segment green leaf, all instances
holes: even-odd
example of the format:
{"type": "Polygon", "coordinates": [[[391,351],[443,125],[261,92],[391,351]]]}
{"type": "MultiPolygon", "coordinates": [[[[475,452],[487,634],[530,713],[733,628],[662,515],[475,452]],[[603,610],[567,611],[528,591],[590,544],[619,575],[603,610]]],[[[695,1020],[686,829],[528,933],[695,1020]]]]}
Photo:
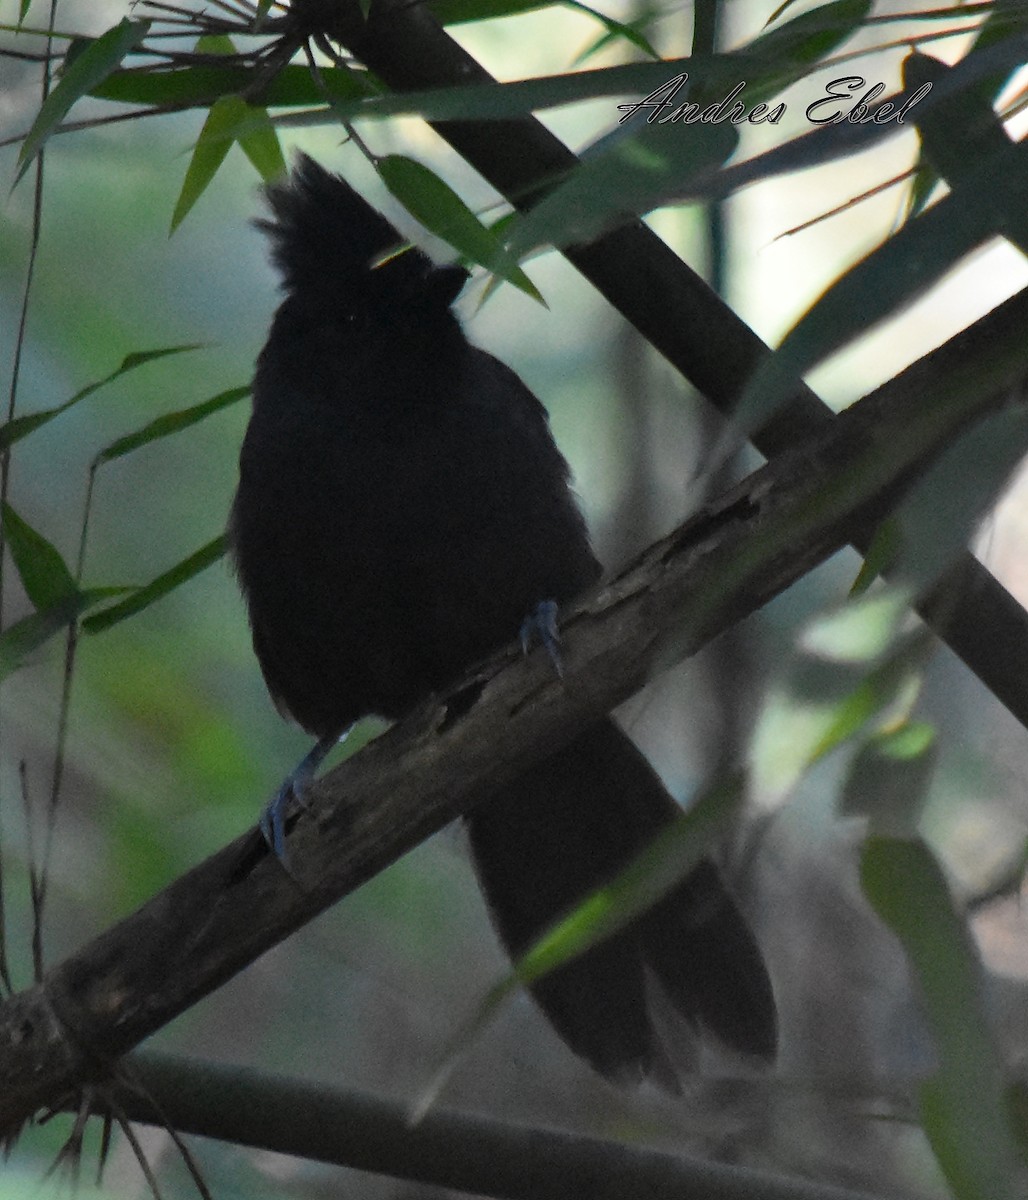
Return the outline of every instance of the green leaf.
{"type": "Polygon", "coordinates": [[[83,629],[90,634],[98,633],[143,610],[220,559],[226,551],[227,545],[226,535],[222,534],[144,586],[133,590],[124,601],[106,608],[83,621],[83,629]]]}
{"type": "Polygon", "coordinates": [[[898,726],[876,733],[866,740],[851,764],[841,795],[839,810],[842,815],[868,817],[875,834],[902,838],[915,836],[937,762],[938,748],[934,729],[925,722],[905,721],[898,726]]]}
{"type": "Polygon", "coordinates": [[[865,554],[856,578],[850,590],[850,596],[855,598],[864,595],[875,580],[882,575],[895,560],[900,544],[899,532],[891,517],[886,517],[875,531],[872,542],[865,554]]]}
{"type": "Polygon", "coordinates": [[[2,508],[3,526],[12,557],[27,596],[37,610],[46,610],[64,602],[78,591],[75,581],[56,548],[18,515],[8,502],[4,502],[2,508]]]}
{"type": "Polygon", "coordinates": [[[124,20],[94,41],[66,68],[58,84],[43,103],[19,153],[17,179],[21,178],[46,141],[76,101],[88,93],[115,70],[127,53],[142,41],[149,31],[150,22],[124,20]]]}
{"type": "Polygon", "coordinates": [[[692,806],[663,831],[610,882],[582,901],[573,911],[540,936],[515,965],[512,977],[529,984],[613,935],[657,903],[694,869],[715,841],[725,836],[738,816],[745,792],[742,774],[733,774],[709,787],[692,806]]]}
{"type": "MultiPolygon", "coordinates": [[[[750,159],[734,164],[695,182],[686,199],[709,201],[725,198],[744,187],[764,179],[813,167],[861,152],[907,128],[894,119],[903,110],[905,121],[915,114],[921,116],[950,97],[979,84],[998,70],[1019,67],[1028,52],[1028,32],[988,47],[970,59],[966,58],[950,70],[943,82],[926,96],[908,91],[882,98],[893,106],[893,117],[886,123],[851,123],[847,120],[823,124],[750,159]]],[[[764,72],[755,93],[762,97],[773,77],[768,74],[769,63],[757,67],[764,72]]],[[[745,47],[734,70],[744,69],[745,47]]],[[[790,81],[779,77],[776,84],[780,88],[790,81]]],[[[747,82],[746,98],[752,96],[747,82]]],[[[794,68],[797,78],[802,73],[794,68]]]]}
{"type": "Polygon", "coordinates": [[[242,150],[265,182],[272,182],[286,174],[287,166],[285,158],[277,132],[265,107],[249,106],[249,120],[253,127],[246,131],[240,131],[237,139],[242,150]]]}
{"type": "MultiPolygon", "coordinates": [[[[258,68],[231,65],[199,65],[147,71],[117,71],[90,91],[91,96],[112,101],[161,107],[209,107],[218,97],[248,92],[263,80],[258,68]]],[[[357,100],[371,93],[361,73],[346,68],[322,67],[318,70],[321,87],[313,80],[307,67],[288,65],[274,75],[260,91],[262,102],[269,107],[306,107],[324,102],[326,95],[341,100],[357,100]]]]}
{"type": "Polygon", "coordinates": [[[1009,477],[1028,451],[1028,412],[1020,405],[988,415],[948,446],[918,480],[889,517],[895,536],[895,550],[889,576],[913,595],[923,594],[941,577],[966,547],[978,523],[991,508],[1009,477]]]}
{"type": "MultiPolygon", "coordinates": [[[[812,64],[827,55],[861,28],[873,6],[873,0],[833,0],[795,18],[784,25],[762,34],[751,43],[740,48],[739,57],[744,60],[750,59],[765,63],[779,63],[793,67],[802,64],[812,64]]],[[[784,11],[784,5],[776,15],[784,11]]]]}
{"type": "Polygon", "coordinates": [[[484,225],[456,193],[432,171],[421,163],[400,155],[391,155],[378,160],[375,165],[387,188],[421,224],[455,248],[460,254],[513,284],[534,299],[543,302],[540,293],[493,231],[484,225]]]}
{"type": "Polygon", "coordinates": [[[227,34],[207,34],[199,37],[196,42],[194,48],[196,54],[224,57],[234,56],[236,52],[235,44],[227,34]]]}
{"type": "Polygon", "coordinates": [[[837,609],[810,622],[797,638],[797,649],[773,687],[758,720],[750,748],[753,789],[764,804],[776,802],[794,788],[810,766],[852,738],[882,714],[907,711],[917,694],[921,672],[936,646],[931,636],[923,630],[900,637],[910,595],[901,589],[889,587],[848,601],[837,609]]]}
{"type": "Polygon", "coordinates": [[[590,148],[568,176],[513,225],[509,246],[519,259],[540,245],[557,246],[588,242],[632,216],[645,214],[688,187],[691,177],[720,165],[734,150],[739,137],[734,126],[717,124],[683,126],[655,124],[636,128],[625,126],[617,136],[605,138],[590,148]]]}
{"type": "Polygon", "coordinates": [[[765,26],[771,25],[791,7],[797,0],[783,0],[773,11],[766,21],[765,26]]]}
{"type": "Polygon", "coordinates": [[[445,25],[505,17],[538,10],[552,6],[552,0],[429,0],[428,8],[440,23],[445,25]]]}
{"type": "MultiPolygon", "coordinates": [[[[1001,154],[1012,144],[987,95],[983,94],[980,80],[951,95],[946,95],[936,104],[914,111],[914,120],[920,132],[923,158],[934,172],[952,187],[968,176],[973,164],[988,156],[1001,154]]],[[[909,88],[917,88],[926,83],[936,87],[954,72],[952,68],[935,58],[913,51],[904,62],[904,83],[909,88]]],[[[1006,235],[1023,251],[1028,252],[1028,219],[1016,210],[1007,214],[1006,235]]]]}
{"type": "MultiPolygon", "coordinates": [[[[266,182],[279,178],[286,173],[286,163],[277,134],[265,108],[253,104],[249,109],[250,123],[248,128],[241,128],[237,131],[236,139],[254,167],[266,182]]],[[[195,49],[197,53],[229,57],[236,55],[236,47],[228,35],[206,35],[198,39],[195,49]]]]}
{"type": "MultiPolygon", "coordinates": [[[[319,124],[332,120],[417,115],[427,120],[504,119],[539,110],[607,96],[649,95],[682,73],[688,73],[690,89],[717,100],[745,80],[745,99],[750,105],[768,99],[809,73],[808,14],[735,52],[697,57],[682,57],[653,62],[633,63],[506,83],[492,83],[401,93],[370,94],[369,88],[362,99],[341,99],[324,111],[285,119],[291,124],[319,124]]],[[[837,19],[830,23],[829,37],[839,40],[847,35],[868,0],[837,0],[837,19]]],[[[890,126],[876,126],[874,136],[896,131],[890,126]]],[[[273,107],[270,95],[262,98],[273,107]]]]}
{"type": "Polygon", "coordinates": [[[0,452],[7,450],[14,444],[72,407],[80,401],[122,375],[144,364],[163,357],[202,348],[202,344],[185,344],[142,352],[133,352],[126,356],[114,372],[84,387],[67,401],[53,408],[15,418],[0,427],[0,452]]]}
{"type": "Polygon", "coordinates": [[[1028,144],[1013,144],[975,164],[962,182],[946,197],[906,225],[837,280],[791,330],[776,353],[758,367],[742,395],[736,416],[746,429],[763,424],[791,394],[800,376],[857,336],[917,298],[973,249],[1020,220],[1028,185],[1028,144]]]}
{"type": "Polygon", "coordinates": [[[628,42],[650,58],[659,60],[660,56],[647,39],[634,27],[616,20],[578,0],[562,0],[564,6],[583,13],[602,24],[607,32],[597,43],[576,57],[576,63],[581,61],[605,46],[622,39],[628,42]]]}
{"type": "Polygon", "coordinates": [[[48,608],[30,615],[7,628],[0,636],[0,680],[4,679],[20,666],[29,655],[71,623],[82,613],[101,601],[124,591],[120,588],[96,588],[72,593],[48,608]]]}
{"type": "Polygon", "coordinates": [[[251,111],[248,105],[238,96],[231,95],[219,98],[211,107],[196,143],[172,217],[170,231],[173,233],[209,185],[232,145],[236,140],[238,131],[248,122],[251,111]]]}
{"type": "Polygon", "coordinates": [[[731,87],[738,82],[739,62],[728,53],[703,60],[680,58],[656,62],[627,64],[506,83],[475,84],[457,88],[449,87],[414,92],[367,95],[362,99],[340,100],[329,111],[344,119],[385,118],[400,115],[419,115],[427,120],[472,119],[499,120],[535,111],[602,97],[620,97],[637,93],[646,95],[680,73],[688,70],[692,79],[731,87]]]}
{"type": "Polygon", "coordinates": [[[906,207],[906,216],[909,221],[921,213],[927,206],[940,181],[938,174],[928,163],[922,160],[915,168],[910,187],[906,207]]]}
{"type": "MultiPolygon", "coordinates": [[[[973,44],[964,59],[976,57],[990,47],[1007,43],[1016,32],[1023,32],[1028,22],[1028,14],[1022,0],[994,0],[982,23],[978,25],[973,44]]],[[[995,100],[1004,87],[1014,68],[1001,68],[983,78],[980,85],[980,94],[991,102],[995,100]]]]}
{"type": "Polygon", "coordinates": [[[253,26],[254,31],[258,32],[272,6],[273,0],[257,0],[253,26]]]}
{"type": "Polygon", "coordinates": [[[945,878],[927,846],[921,840],[872,836],[864,842],[860,874],[866,897],[902,944],[919,985],[923,1006],[939,1059],[939,1070],[920,1090],[921,1120],[930,1144],[957,1200],[1015,1200],[1023,1195],[1018,1180],[1018,1156],[1000,1059],[985,1020],[980,962],[965,923],[955,909],[945,878]]]}
{"type": "Polygon", "coordinates": [[[226,390],[206,401],[186,409],[163,415],[150,422],[137,431],[119,438],[99,452],[94,460],[97,465],[123,456],[149,443],[174,434],[198,422],[249,395],[251,390],[248,385],[226,390]]]}

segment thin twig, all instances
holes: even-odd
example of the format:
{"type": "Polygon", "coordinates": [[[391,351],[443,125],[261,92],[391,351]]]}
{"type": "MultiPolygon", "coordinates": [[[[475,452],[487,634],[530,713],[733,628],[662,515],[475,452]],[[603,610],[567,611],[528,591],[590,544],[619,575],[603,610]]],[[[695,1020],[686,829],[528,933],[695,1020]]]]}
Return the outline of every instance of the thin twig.
{"type": "MultiPolygon", "coordinates": [[[[154,1112],[170,1137],[203,1200],[213,1200],[196,1160],[173,1123],[165,1115],[160,1104],[141,1080],[133,1065],[120,1062],[117,1068],[117,1077],[134,1095],[143,1098],[147,1104],[152,1105],[154,1112]]],[[[109,1089],[106,1095],[113,1107],[118,1105],[109,1089]]],[[[123,1111],[118,1109],[118,1121],[129,1119],[123,1111]]]]}
{"type": "MultiPolygon", "coordinates": [[[[41,233],[44,155],[42,151],[36,157],[33,209],[29,251],[14,352],[6,418],[9,423],[15,416],[22,359],[26,340],[29,305],[41,233]]],[[[5,885],[3,874],[3,845],[0,841],[0,975],[7,989],[12,990],[7,957],[5,885]]],[[[45,102],[49,94],[51,78],[50,64],[52,52],[57,0],[52,0],[49,15],[48,33],[43,63],[41,103],[45,102]]],[[[9,493],[11,469],[11,452],[8,446],[0,456],[0,504],[6,504],[9,493]]],[[[3,566],[6,543],[6,527],[0,519],[0,630],[3,626],[3,611],[5,592],[5,577],[3,566]]]]}
{"type": "MultiPolygon", "coordinates": [[[[76,619],[70,622],[67,629],[61,692],[50,792],[47,806],[43,848],[40,866],[40,889],[39,906],[41,911],[45,902],[57,820],[57,812],[64,772],[73,677],[80,632],[80,622],[76,619]]],[[[83,576],[90,515],[98,463],[94,460],[89,469],[74,579],[76,587],[81,588],[83,576]]]]}
{"type": "Polygon", "coordinates": [[[30,894],[33,916],[32,944],[33,966],[33,976],[36,982],[40,981],[43,975],[42,937],[43,893],[39,862],[35,841],[35,825],[29,791],[26,762],[23,758],[19,764],[19,780],[24,823],[26,834],[26,854],[30,894]]]}
{"type": "Polygon", "coordinates": [[[82,1151],[85,1129],[92,1111],[91,1092],[90,1087],[84,1087],[78,1094],[73,1127],[43,1176],[44,1180],[52,1177],[61,1167],[68,1167],[72,1193],[77,1193],[80,1182],[82,1151]]]}
{"type": "Polygon", "coordinates": [[[773,241],[777,241],[798,234],[859,204],[905,182],[915,174],[912,167],[901,174],[890,178],[859,194],[848,199],[839,205],[777,235],[773,241]]]}
{"type": "Polygon", "coordinates": [[[156,1177],[148,1161],[142,1146],[128,1118],[122,1109],[112,1099],[110,1103],[116,1120],[134,1155],[154,1199],[161,1200],[161,1194],[156,1177]]]}

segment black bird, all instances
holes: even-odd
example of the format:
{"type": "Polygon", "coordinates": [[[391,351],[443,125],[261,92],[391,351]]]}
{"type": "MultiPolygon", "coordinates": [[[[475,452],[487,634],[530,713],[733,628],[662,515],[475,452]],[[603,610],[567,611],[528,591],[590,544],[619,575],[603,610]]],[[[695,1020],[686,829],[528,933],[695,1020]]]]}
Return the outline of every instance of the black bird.
{"type": "MultiPolygon", "coordinates": [[[[550,614],[594,583],[601,574],[542,405],[512,370],[469,342],[451,308],[468,275],[458,267],[433,265],[343,180],[301,155],[289,181],[266,189],[272,218],[258,223],[270,237],[286,291],[258,364],[229,531],[263,677],[279,708],[320,740],[261,821],[269,841],[281,853],[285,802],[342,732],[367,713],[396,719],[535,621],[545,632],[550,614]]],[[[713,863],[704,861],[660,903],[617,935],[531,986],[534,997],[565,1042],[603,1074],[621,1081],[673,1078],[674,1066],[657,1013],[672,1010],[741,1051],[770,1059],[776,1048],[776,1006],[759,948],[713,863]]],[[[640,752],[610,719],[603,719],[474,810],[466,820],[478,876],[500,938],[514,957],[587,893],[604,883],[676,816],[678,808],[640,752]]]]}

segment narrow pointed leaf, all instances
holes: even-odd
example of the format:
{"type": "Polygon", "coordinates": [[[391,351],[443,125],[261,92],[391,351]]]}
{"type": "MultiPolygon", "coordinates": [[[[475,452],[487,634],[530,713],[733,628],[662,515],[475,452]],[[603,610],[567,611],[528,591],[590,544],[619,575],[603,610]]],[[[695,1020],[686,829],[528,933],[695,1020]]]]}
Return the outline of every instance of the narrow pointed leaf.
{"type": "Polygon", "coordinates": [[[800,376],[837,350],[916,299],[966,255],[992,237],[1019,223],[1028,189],[1028,143],[1013,144],[979,162],[950,194],[905,226],[836,281],[789,332],[778,351],[757,368],[742,396],[737,415],[746,429],[762,425],[790,395],[800,376]]]}
{"type": "MultiPolygon", "coordinates": [[[[236,138],[244,152],[265,181],[269,182],[283,175],[286,170],[285,160],[277,134],[264,107],[253,105],[248,107],[249,123],[238,128],[236,138]]],[[[197,40],[196,53],[228,57],[236,54],[236,47],[228,35],[205,35],[197,40]]]]}
{"type": "Polygon", "coordinates": [[[840,799],[839,810],[842,816],[869,818],[876,834],[897,837],[915,837],[937,763],[938,747],[934,729],[924,721],[907,721],[877,733],[865,741],[850,766],[840,799]]]}
{"type": "Polygon", "coordinates": [[[482,1034],[502,1006],[519,985],[531,983],[614,934],[660,900],[692,870],[716,839],[724,836],[737,815],[743,796],[743,778],[736,774],[714,784],[681,817],[632,860],[609,884],[586,897],[573,911],[541,935],[504,978],[491,988],[448,1044],[430,1082],[412,1107],[412,1121],[424,1115],[474,1040],[482,1034]]]}
{"type": "Polygon", "coordinates": [[[889,577],[915,595],[924,594],[961,555],[981,520],[988,514],[1014,470],[1028,453],[1028,409],[1022,403],[987,416],[946,449],[904,497],[889,518],[895,542],[889,577]]]}
{"type": "Polygon", "coordinates": [[[248,385],[227,390],[195,406],[159,417],[132,433],[118,439],[99,452],[95,460],[97,464],[119,458],[149,443],[174,434],[198,422],[249,395],[251,390],[248,385]]]}
{"type": "MultiPolygon", "coordinates": [[[[244,93],[259,80],[257,68],[240,65],[198,65],[150,72],[118,71],[91,90],[90,95],[100,99],[159,107],[208,107],[219,97],[244,93]]],[[[327,96],[340,100],[357,100],[370,93],[359,72],[344,68],[322,67],[319,72],[320,87],[312,78],[308,68],[289,64],[276,74],[261,92],[262,101],[269,107],[304,107],[323,103],[327,96]]]]}
{"type": "Polygon", "coordinates": [[[680,125],[645,125],[589,149],[567,178],[513,225],[510,248],[519,259],[539,246],[552,245],[558,248],[575,243],[586,243],[632,216],[645,215],[688,186],[688,179],[716,168],[729,157],[737,145],[738,135],[734,126],[721,124],[690,125],[685,131],[680,125]]]}
{"type": "Polygon", "coordinates": [[[286,174],[287,166],[284,154],[277,133],[266,108],[250,106],[248,111],[250,128],[238,133],[238,141],[242,150],[265,182],[272,182],[286,174]]]}
{"type": "Polygon", "coordinates": [[[956,910],[944,875],[927,846],[920,840],[872,835],[864,844],[861,862],[862,889],[877,912],[901,942],[918,982],[923,1007],[939,1058],[939,1071],[920,1088],[921,1120],[929,1142],[957,1200],[1016,1200],[1023,1195],[1018,1178],[1018,1155],[1001,1063],[985,1018],[981,964],[965,922],[956,910]]]}
{"type": "Polygon", "coordinates": [[[239,96],[230,95],[219,98],[211,107],[195,146],[171,220],[171,233],[175,231],[212,181],[237,136],[238,131],[249,120],[250,108],[239,96]]]}
{"type": "MultiPolygon", "coordinates": [[[[919,112],[915,109],[914,118],[921,136],[923,158],[932,170],[952,187],[967,177],[973,165],[988,156],[1002,154],[1011,143],[987,95],[983,94],[982,80],[976,86],[972,85],[919,112]]],[[[909,88],[916,88],[926,83],[940,85],[954,69],[933,57],[919,53],[910,53],[904,63],[904,83],[909,88]]],[[[1009,213],[1005,231],[1016,246],[1028,253],[1028,218],[1016,210],[1009,213]]]]}
{"type": "Polygon", "coordinates": [[[5,536],[16,568],[27,596],[37,610],[52,608],[77,592],[76,584],[62,557],[53,545],[20,517],[9,503],[3,502],[2,513],[5,536]]]}
{"type": "Polygon", "coordinates": [[[55,88],[43,103],[23,144],[19,156],[18,179],[22,176],[43,145],[77,100],[84,96],[117,68],[127,53],[147,35],[150,25],[149,21],[132,21],[125,19],[94,41],[68,65],[55,88]]]}
{"type": "Polygon", "coordinates": [[[453,190],[431,170],[415,160],[399,155],[390,155],[378,161],[376,167],[388,189],[422,225],[449,243],[463,256],[493,272],[541,303],[542,297],[531,281],[493,231],[485,225],[453,190]]]}
{"type": "Polygon", "coordinates": [[[22,665],[28,656],[76,619],[79,615],[103,600],[123,592],[123,588],[96,588],[72,593],[48,608],[32,614],[10,626],[0,636],[0,681],[22,665]]]}
{"type": "Polygon", "coordinates": [[[596,891],[539,938],[517,962],[512,976],[528,984],[621,930],[671,891],[698,863],[718,838],[725,836],[737,816],[743,799],[743,777],[737,774],[718,781],[610,882],[596,891]]]}
{"type": "Polygon", "coordinates": [[[652,59],[659,60],[660,56],[647,39],[635,27],[623,23],[578,0],[564,0],[565,6],[585,14],[602,24],[608,32],[602,38],[577,57],[576,61],[581,61],[595,53],[599,49],[620,39],[625,40],[652,59]]]}
{"type": "Polygon", "coordinates": [[[136,589],[121,602],[104,609],[83,621],[83,629],[91,634],[100,632],[143,610],[220,559],[226,551],[226,536],[222,534],[144,586],[136,589]]]}
{"type": "Polygon", "coordinates": [[[920,675],[936,647],[931,635],[922,630],[899,637],[910,597],[899,588],[891,588],[850,600],[835,611],[815,618],[799,636],[797,651],[774,686],[757,723],[750,749],[753,789],[763,804],[777,803],[792,790],[812,765],[845,743],[885,713],[908,710],[918,692],[920,675]]]}
{"type": "Polygon", "coordinates": [[[176,346],[160,348],[149,351],[131,353],[125,357],[117,369],[101,379],[93,382],[81,389],[67,401],[53,408],[15,418],[0,427],[0,452],[9,449],[12,445],[63,413],[91,394],[128,372],[147,363],[163,357],[202,348],[202,344],[186,344],[176,346]]]}
{"type": "Polygon", "coordinates": [[[741,48],[740,57],[768,63],[788,64],[787,69],[803,63],[812,63],[827,55],[858,30],[872,9],[873,0],[834,0],[798,16],[786,24],[762,34],[749,45],[741,48]]]}

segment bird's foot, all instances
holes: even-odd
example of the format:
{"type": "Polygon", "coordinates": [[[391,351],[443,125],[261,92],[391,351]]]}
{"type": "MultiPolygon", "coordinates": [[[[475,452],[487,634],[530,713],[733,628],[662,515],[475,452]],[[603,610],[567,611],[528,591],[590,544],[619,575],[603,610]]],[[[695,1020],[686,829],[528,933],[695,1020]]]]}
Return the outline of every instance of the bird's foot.
{"type": "Polygon", "coordinates": [[[558,605],[553,599],[540,602],[536,607],[525,619],[520,627],[519,636],[523,653],[527,655],[534,641],[538,639],[548,656],[558,677],[563,678],[563,665],[560,652],[560,640],[557,622],[558,605]]]}
{"type": "Polygon", "coordinates": [[[346,738],[349,731],[348,727],[343,733],[336,733],[320,739],[303,759],[285,779],[275,796],[263,811],[259,820],[260,832],[277,859],[288,869],[285,841],[286,819],[292,801],[305,810],[308,806],[305,797],[305,793],[314,777],[319,766],[335,745],[346,738]]]}

